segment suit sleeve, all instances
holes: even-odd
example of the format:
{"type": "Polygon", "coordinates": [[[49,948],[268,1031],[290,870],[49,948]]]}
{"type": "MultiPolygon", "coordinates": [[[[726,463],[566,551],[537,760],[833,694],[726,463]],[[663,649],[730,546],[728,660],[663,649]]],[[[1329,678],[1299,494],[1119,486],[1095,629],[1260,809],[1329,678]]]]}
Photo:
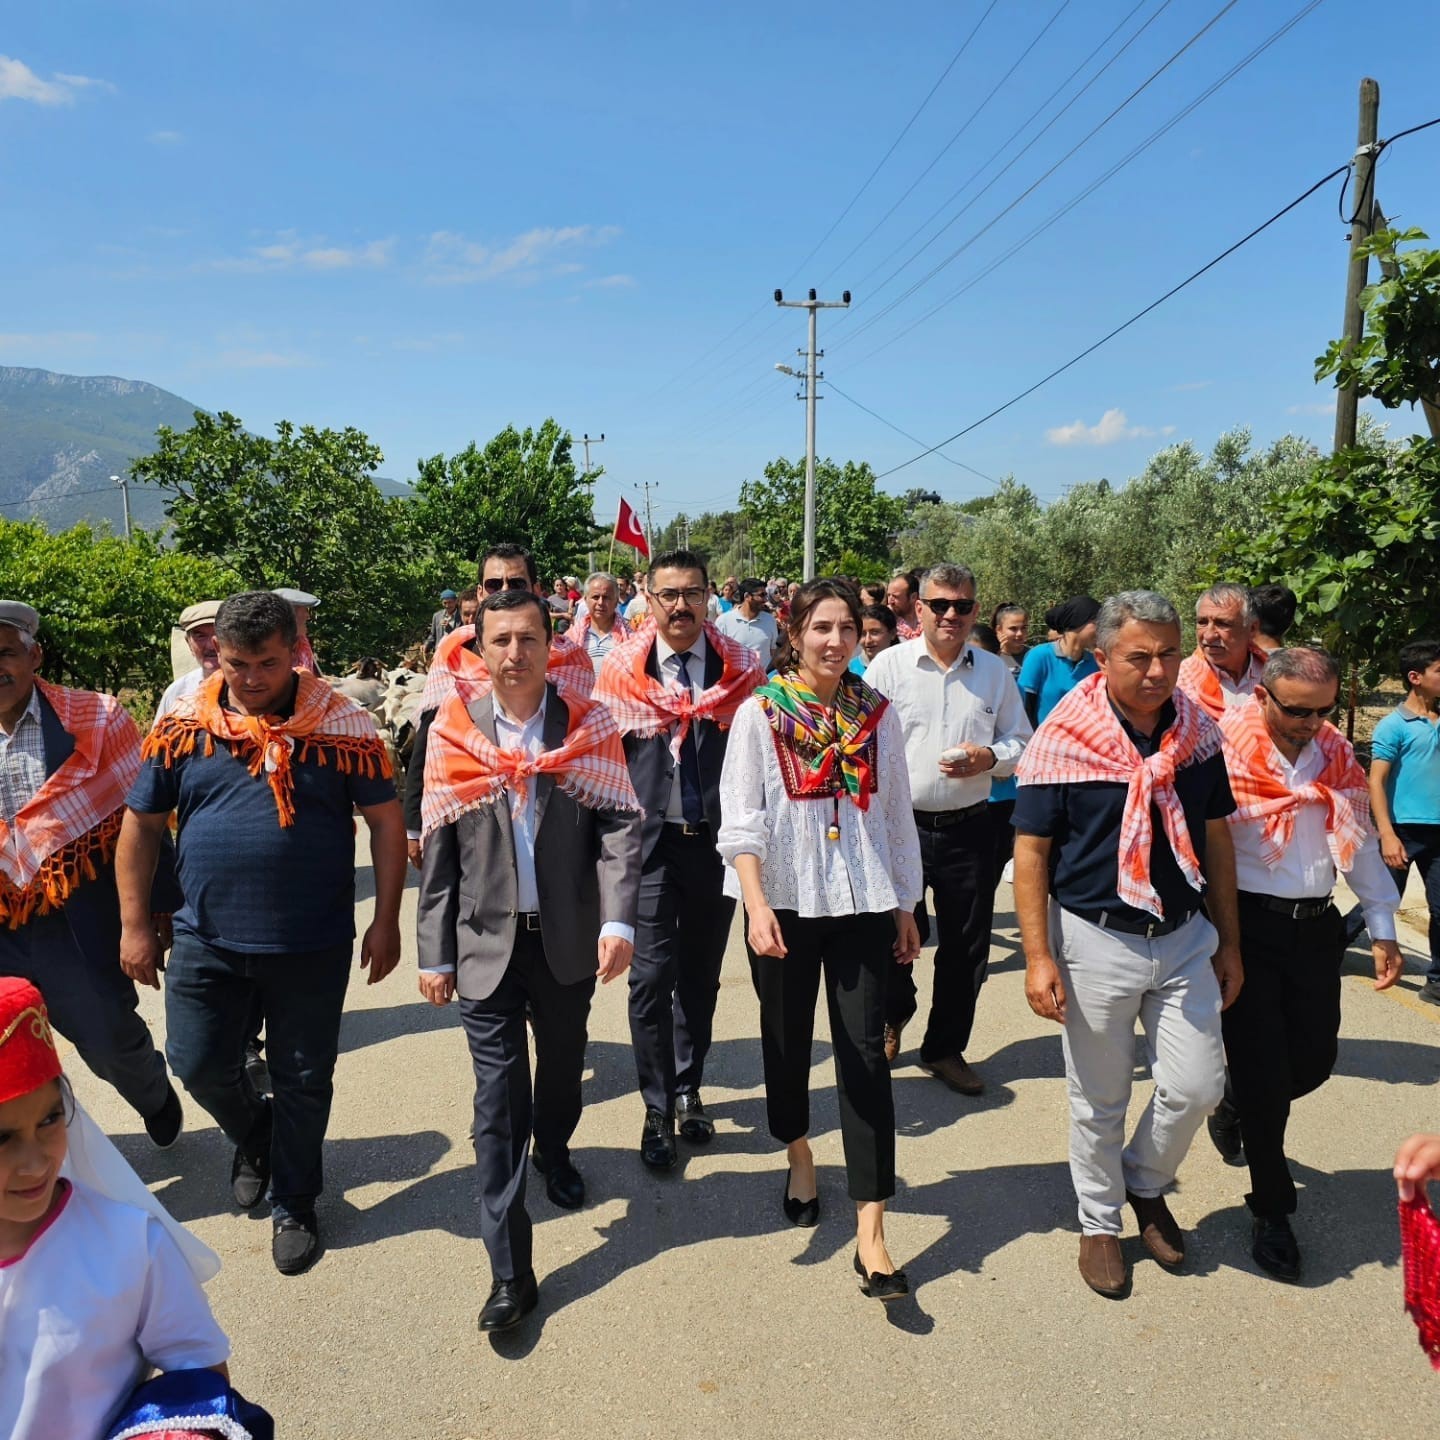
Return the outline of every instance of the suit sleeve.
{"type": "Polygon", "coordinates": [[[430,837],[423,852],[417,908],[417,947],[420,969],[455,972],[458,964],[457,928],[459,901],[458,892],[459,850],[455,823],[440,826],[430,837]]]}
{"type": "Polygon", "coordinates": [[[436,712],[432,709],[422,715],[416,729],[415,737],[409,762],[407,766],[404,806],[404,817],[408,839],[419,839],[422,827],[422,816],[423,780],[429,731],[436,712]]]}
{"type": "Polygon", "coordinates": [[[600,847],[598,866],[598,882],[602,930],[607,925],[622,925],[630,928],[632,936],[637,917],[642,847],[642,816],[637,812],[595,811],[595,825],[600,847]]]}

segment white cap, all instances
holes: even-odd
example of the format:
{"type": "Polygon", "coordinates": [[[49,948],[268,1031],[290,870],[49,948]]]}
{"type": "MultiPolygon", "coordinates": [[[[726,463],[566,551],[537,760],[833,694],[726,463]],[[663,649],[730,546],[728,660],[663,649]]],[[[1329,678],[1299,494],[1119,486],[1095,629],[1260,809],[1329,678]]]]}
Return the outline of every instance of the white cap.
{"type": "Polygon", "coordinates": [[[287,587],[279,587],[272,592],[293,606],[305,606],[312,609],[317,608],[321,601],[315,596],[309,593],[298,589],[287,587]]]}
{"type": "Polygon", "coordinates": [[[40,616],[34,608],[23,602],[8,600],[0,600],[0,625],[10,626],[30,636],[33,640],[37,636],[40,623],[40,616]]]}

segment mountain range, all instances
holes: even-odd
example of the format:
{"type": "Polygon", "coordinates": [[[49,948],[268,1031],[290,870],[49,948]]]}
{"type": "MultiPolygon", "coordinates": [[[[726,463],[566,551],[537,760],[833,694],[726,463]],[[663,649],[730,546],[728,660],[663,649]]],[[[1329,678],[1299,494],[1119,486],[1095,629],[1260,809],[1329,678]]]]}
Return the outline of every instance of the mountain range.
{"type": "MultiPolygon", "coordinates": [[[[119,485],[110,477],[124,475],[133,459],[154,451],[157,426],[188,429],[199,406],[149,383],[110,376],[73,376],[32,368],[0,366],[0,519],[38,519],[52,530],[62,530],[82,520],[98,525],[107,521],[117,533],[123,532],[123,500],[119,485]]],[[[130,485],[132,521],[137,527],[162,524],[164,495],[147,485],[130,485]]],[[[376,477],[377,486],[386,494],[409,494],[409,486],[376,477]]]]}

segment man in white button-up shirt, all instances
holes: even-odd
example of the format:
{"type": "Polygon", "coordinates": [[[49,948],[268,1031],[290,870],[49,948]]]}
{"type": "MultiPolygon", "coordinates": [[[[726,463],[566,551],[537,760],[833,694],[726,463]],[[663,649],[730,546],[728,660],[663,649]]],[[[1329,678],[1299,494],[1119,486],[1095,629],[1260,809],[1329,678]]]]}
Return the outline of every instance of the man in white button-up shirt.
{"type": "Polygon", "coordinates": [[[1274,652],[1246,709],[1228,712],[1221,722],[1227,767],[1239,809],[1230,819],[1236,861],[1244,987],[1221,1018],[1230,1072],[1227,1093],[1209,1126],[1217,1147],[1230,1163],[1248,1163],[1252,1188],[1246,1199],[1252,1215],[1252,1257],[1264,1271],[1287,1282],[1299,1279],[1300,1253],[1288,1219],[1296,1211],[1296,1191],[1283,1148],[1291,1101],[1318,1088],[1329,1077],[1337,1055],[1344,942],[1342,918],[1331,901],[1338,855],[1350,864],[1345,878],[1362,903],[1370,930],[1377,990],[1392,986],[1402,970],[1394,919],[1399,897],[1382,860],[1365,797],[1364,779],[1347,741],[1325,722],[1338,702],[1339,680],[1336,663],[1323,651],[1293,647],[1274,652]],[[1295,796],[1295,806],[1285,809],[1276,781],[1295,796]]]}
{"type": "MultiPolygon", "coordinates": [[[[865,681],[893,702],[904,728],[909,779],[924,868],[924,884],[932,891],[939,933],[931,1011],[920,1051],[921,1066],[961,1094],[981,1094],[983,1083],[963,1056],[972,1032],[978,994],[986,974],[993,922],[994,854],[988,803],[991,779],[1011,776],[1032,730],[1011,675],[1001,659],[967,644],[976,619],[976,591],[973,573],[963,565],[935,565],[921,577],[918,603],[923,635],[879,653],[866,671],[865,681]]],[[[902,1029],[919,1006],[915,983],[908,968],[894,970],[887,1007],[886,1054],[893,1061],[899,1051],[902,1029]]]]}

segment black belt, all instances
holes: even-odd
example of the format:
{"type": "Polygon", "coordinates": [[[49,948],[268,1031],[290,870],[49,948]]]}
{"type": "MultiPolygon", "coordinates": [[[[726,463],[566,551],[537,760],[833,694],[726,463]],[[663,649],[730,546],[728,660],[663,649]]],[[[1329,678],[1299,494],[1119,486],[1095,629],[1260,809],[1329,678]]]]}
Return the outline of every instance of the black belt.
{"type": "Polygon", "coordinates": [[[541,929],[541,918],[539,912],[516,912],[517,930],[539,932],[541,929]]]}
{"type": "Polygon", "coordinates": [[[917,828],[935,830],[946,828],[980,816],[988,810],[989,801],[982,801],[961,809],[946,811],[913,811],[917,828]]]}
{"type": "Polygon", "coordinates": [[[1176,918],[1142,920],[1104,910],[1093,912],[1074,911],[1080,918],[1102,929],[1123,934],[1155,938],[1172,933],[1188,922],[1198,911],[1193,909],[1176,918]]]}
{"type": "Polygon", "coordinates": [[[687,838],[708,838],[711,832],[709,823],[705,821],[694,824],[683,821],[665,821],[667,829],[687,838]]]}
{"type": "Polygon", "coordinates": [[[1317,918],[1331,908],[1332,901],[1330,896],[1320,898],[1293,900],[1274,897],[1253,892],[1239,891],[1238,898],[1242,901],[1268,912],[1284,916],[1295,921],[1317,918]]]}

